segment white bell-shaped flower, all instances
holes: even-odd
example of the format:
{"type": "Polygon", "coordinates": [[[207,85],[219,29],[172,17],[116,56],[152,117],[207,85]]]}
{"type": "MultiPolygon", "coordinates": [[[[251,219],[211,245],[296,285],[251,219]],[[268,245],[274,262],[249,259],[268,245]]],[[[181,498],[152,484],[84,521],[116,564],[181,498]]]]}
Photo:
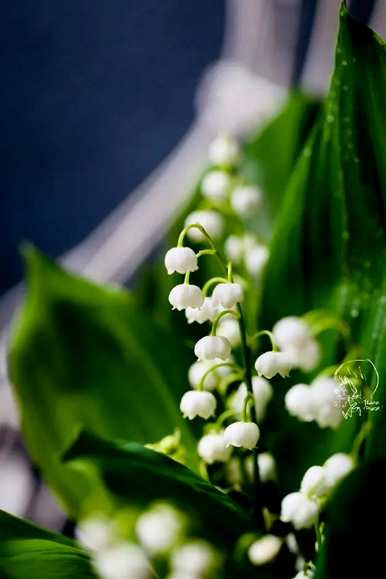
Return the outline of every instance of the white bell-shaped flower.
{"type": "Polygon", "coordinates": [[[325,473],[325,469],[320,466],[311,466],[305,473],[301,482],[300,491],[308,497],[310,498],[322,496],[326,494],[328,490],[325,473]]]}
{"type": "MultiPolygon", "coordinates": [[[[304,570],[300,570],[293,579],[312,579],[313,573],[310,571],[306,573],[304,570]]],[[[302,567],[304,564],[304,559],[301,559],[300,564],[302,567]]]]}
{"type": "Polygon", "coordinates": [[[225,316],[220,319],[217,329],[217,335],[227,338],[230,343],[232,347],[236,347],[240,345],[241,341],[241,337],[239,325],[238,321],[232,316],[225,316]]]}
{"type": "Polygon", "coordinates": [[[270,351],[264,353],[258,357],[255,363],[255,368],[259,376],[262,376],[268,379],[270,379],[277,374],[284,378],[288,376],[292,366],[287,356],[282,352],[276,352],[270,351]]]}
{"type": "MultiPolygon", "coordinates": [[[[264,417],[266,412],[266,408],[273,395],[273,390],[271,384],[264,378],[253,376],[252,379],[252,385],[257,419],[259,423],[264,417]]],[[[234,412],[238,414],[241,414],[248,391],[245,383],[241,383],[238,389],[231,400],[231,407],[234,412]]]]}
{"type": "Polygon", "coordinates": [[[107,546],[116,540],[114,529],[111,520],[104,515],[101,514],[97,514],[80,521],[75,530],[75,535],[78,541],[86,548],[92,550],[99,550],[107,546]]]}
{"type": "Polygon", "coordinates": [[[224,241],[224,250],[227,257],[233,264],[238,264],[242,261],[244,254],[244,238],[236,235],[231,235],[224,241]]]}
{"type": "MultiPolygon", "coordinates": [[[[203,376],[210,368],[214,363],[202,360],[198,360],[189,367],[188,373],[188,379],[190,384],[192,388],[196,388],[201,381],[203,376]]],[[[205,377],[203,388],[206,390],[211,391],[215,389],[217,385],[218,379],[218,375],[216,371],[212,371],[205,377]]]]}
{"type": "Polygon", "coordinates": [[[198,416],[204,419],[208,419],[209,417],[214,416],[217,404],[216,398],[210,392],[193,390],[184,393],[180,403],[180,409],[184,417],[191,420],[198,416]]]}
{"type": "Polygon", "coordinates": [[[243,290],[241,285],[237,283],[220,283],[216,285],[213,291],[212,298],[213,304],[216,306],[221,306],[227,309],[232,309],[235,305],[243,300],[243,290]]]}
{"type": "Polygon", "coordinates": [[[261,482],[265,483],[276,479],[276,467],[274,458],[271,453],[267,452],[259,453],[257,458],[258,464],[259,473],[261,482]]]}
{"type": "Polygon", "coordinates": [[[232,446],[240,448],[244,448],[251,450],[256,447],[258,441],[260,436],[260,431],[256,423],[240,421],[239,422],[235,422],[226,427],[224,432],[224,436],[227,446],[232,446]]]}
{"type": "Polygon", "coordinates": [[[244,185],[238,186],[233,190],[231,197],[231,205],[234,211],[239,215],[246,217],[257,212],[261,209],[263,198],[261,191],[254,186],[248,185],[244,185]]]}
{"type": "Polygon", "coordinates": [[[169,303],[172,305],[173,309],[182,310],[188,307],[195,308],[200,308],[204,301],[204,297],[199,287],[195,285],[189,284],[179,284],[172,289],[169,294],[169,303]]]}
{"type": "Polygon", "coordinates": [[[268,534],[253,542],[249,548],[248,553],[249,559],[252,564],[260,566],[260,565],[264,565],[272,561],[278,554],[281,548],[284,539],[278,537],[274,535],[268,534]]]}
{"type": "Polygon", "coordinates": [[[317,378],[312,382],[310,387],[312,393],[315,419],[320,428],[330,427],[335,429],[339,426],[343,418],[341,406],[339,398],[337,394],[337,389],[338,385],[334,378],[325,376],[317,378]]]}
{"type": "Polygon", "coordinates": [[[251,275],[256,277],[260,275],[268,260],[269,256],[269,251],[267,247],[263,245],[257,244],[252,248],[246,250],[244,259],[246,268],[251,275]]]}
{"type": "Polygon", "coordinates": [[[195,252],[189,247],[174,247],[169,249],[165,256],[164,261],[168,274],[171,274],[175,272],[182,274],[189,272],[193,272],[198,270],[198,265],[197,256],[195,252]]]}
{"type": "Polygon", "coordinates": [[[323,467],[325,474],[326,483],[331,490],[337,484],[345,477],[354,469],[355,465],[353,458],[349,455],[344,453],[336,453],[327,459],[323,467]]]}
{"type": "Polygon", "coordinates": [[[222,171],[218,170],[213,170],[208,173],[203,179],[201,186],[202,192],[204,196],[214,201],[221,201],[225,199],[229,190],[231,182],[230,176],[226,173],[222,171]]]}
{"type": "Polygon", "coordinates": [[[288,390],[285,396],[285,404],[289,413],[302,421],[309,422],[315,419],[315,415],[314,400],[311,388],[305,384],[297,384],[288,390]]]}
{"type": "Polygon", "coordinates": [[[183,516],[171,506],[167,504],[156,504],[147,511],[140,515],[136,522],[135,530],[140,543],[147,552],[152,555],[156,555],[166,553],[176,544],[180,537],[184,526],[183,516]]]}
{"type": "Polygon", "coordinates": [[[101,579],[149,579],[152,575],[151,567],[143,550],[138,545],[121,542],[108,548],[97,551],[93,557],[93,565],[101,579]]]}
{"type": "MultiPolygon", "coordinates": [[[[211,210],[197,210],[188,215],[185,221],[185,227],[194,224],[200,224],[213,239],[219,239],[222,235],[224,228],[224,221],[221,215],[217,211],[211,210]]],[[[198,242],[202,242],[206,240],[205,236],[198,228],[190,228],[186,235],[193,241],[198,242]]]]}
{"type": "Polygon", "coordinates": [[[210,145],[209,150],[209,159],[212,164],[222,166],[232,166],[236,164],[239,158],[240,152],[239,146],[237,142],[233,139],[225,135],[220,135],[214,139],[210,145]]]}
{"type": "Polygon", "coordinates": [[[225,338],[221,336],[205,336],[198,341],[195,346],[194,350],[195,354],[199,360],[211,360],[220,359],[225,361],[229,358],[231,351],[231,345],[229,341],[225,338]]]}
{"type": "Polygon", "coordinates": [[[208,321],[213,321],[216,316],[219,312],[219,308],[214,305],[211,297],[206,297],[201,307],[197,308],[192,308],[190,307],[186,308],[185,313],[188,323],[190,324],[194,322],[201,324],[208,321]]]}
{"type": "Polygon", "coordinates": [[[211,545],[204,541],[198,540],[191,540],[174,551],[171,560],[171,565],[173,576],[189,579],[199,579],[209,577],[211,572],[218,565],[218,554],[211,545]]]}
{"type": "Polygon", "coordinates": [[[217,462],[226,462],[230,458],[231,452],[231,448],[227,447],[224,436],[224,431],[219,432],[213,432],[203,436],[198,443],[198,453],[205,463],[210,464],[217,462]]]}
{"type": "Polygon", "coordinates": [[[316,502],[310,499],[301,492],[293,492],[284,497],[281,506],[281,515],[280,517],[282,521],[292,523],[295,529],[309,528],[317,521],[318,515],[318,506],[316,502]]]}
{"type": "Polygon", "coordinates": [[[298,368],[306,372],[310,371],[316,367],[320,360],[321,356],[320,346],[316,340],[312,337],[309,325],[301,318],[294,316],[288,316],[278,321],[273,328],[273,335],[276,342],[280,348],[289,358],[293,367],[298,368]]]}
{"type": "Polygon", "coordinates": [[[301,346],[311,338],[310,327],[304,320],[296,316],[289,316],[281,319],[275,324],[272,331],[275,340],[280,349],[284,350],[289,346],[301,346]]]}

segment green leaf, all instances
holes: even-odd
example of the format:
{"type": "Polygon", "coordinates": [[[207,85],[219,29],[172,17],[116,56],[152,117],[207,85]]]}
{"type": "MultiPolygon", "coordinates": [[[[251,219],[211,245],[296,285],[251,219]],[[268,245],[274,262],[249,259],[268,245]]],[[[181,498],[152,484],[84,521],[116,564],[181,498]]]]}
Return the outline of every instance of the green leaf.
{"type": "Polygon", "coordinates": [[[385,490],[386,486],[386,460],[364,464],[342,482],[328,507],[326,519],[326,538],[318,558],[316,574],[313,579],[340,579],[344,577],[373,577],[379,575],[384,567],[384,538],[383,525],[386,514],[385,490]]]}
{"type": "Polygon", "coordinates": [[[177,337],[163,329],[138,306],[136,300],[126,292],[113,288],[102,288],[67,273],[32,248],[25,251],[28,270],[27,299],[13,334],[10,353],[11,375],[20,408],[23,433],[30,452],[46,479],[62,497],[72,514],[77,514],[83,500],[89,493],[91,483],[90,474],[76,476],[59,462],[58,458],[80,427],[90,428],[104,437],[119,437],[144,442],[154,442],[180,427],[183,442],[187,445],[189,462],[194,465],[193,437],[179,410],[179,399],[186,388],[185,379],[189,359],[187,350],[177,337]]]}
{"type": "MultiPolygon", "coordinates": [[[[352,329],[354,343],[360,346],[357,357],[373,359],[381,377],[382,402],[386,402],[385,378],[386,372],[385,339],[385,279],[386,267],[385,216],[386,166],[385,152],[386,118],[386,73],[385,44],[370,30],[358,22],[342,6],[334,72],[325,107],[305,146],[288,185],[273,236],[260,309],[259,326],[268,329],[283,316],[300,314],[316,308],[330,309],[346,319],[352,329]]],[[[323,461],[335,449],[348,450],[357,424],[355,417],[343,423],[338,433],[320,431],[315,427],[290,419],[289,427],[271,435],[272,450],[277,451],[285,486],[293,486],[300,478],[306,467],[323,461]],[[302,440],[302,454],[296,450],[302,440]],[[296,457],[294,463],[288,463],[288,457],[296,457]]],[[[385,403],[382,413],[373,413],[375,427],[370,441],[375,451],[384,453],[385,421],[385,403]]],[[[325,364],[336,363],[342,352],[336,349],[336,334],[327,334],[325,364]]],[[[266,426],[270,433],[276,424],[284,425],[285,413],[277,411],[274,422],[266,426]]],[[[284,397],[284,384],[278,389],[284,397]]],[[[299,382],[305,377],[295,374],[299,382]]]]}
{"type": "Polygon", "coordinates": [[[191,518],[200,524],[202,533],[217,543],[225,541],[234,541],[243,533],[253,528],[252,519],[232,499],[186,467],[167,456],[149,449],[135,442],[114,442],[103,440],[88,432],[83,431],[64,455],[64,461],[78,459],[89,461],[96,466],[106,486],[121,506],[132,503],[145,505],[155,499],[171,500],[184,511],[191,514],[191,518]]]}
{"type": "Polygon", "coordinates": [[[88,556],[78,548],[74,542],[63,536],[38,527],[27,521],[22,520],[0,510],[0,578],[5,579],[23,579],[27,577],[31,579],[81,579],[95,578],[96,576],[92,570],[88,556]]]}
{"type": "Polygon", "coordinates": [[[292,93],[279,114],[269,121],[265,127],[246,142],[241,163],[242,170],[245,176],[264,190],[268,213],[271,219],[275,217],[279,209],[287,186],[287,182],[302,148],[313,126],[320,108],[320,102],[297,90],[292,93]]]}

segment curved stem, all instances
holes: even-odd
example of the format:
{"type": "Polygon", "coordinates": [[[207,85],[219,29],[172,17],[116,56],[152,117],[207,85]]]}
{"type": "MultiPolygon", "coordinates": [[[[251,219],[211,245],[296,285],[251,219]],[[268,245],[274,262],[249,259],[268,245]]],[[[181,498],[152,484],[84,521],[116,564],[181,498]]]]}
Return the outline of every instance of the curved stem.
{"type": "Polygon", "coordinates": [[[239,313],[233,310],[224,310],[218,314],[213,321],[212,326],[211,335],[216,335],[217,328],[218,324],[222,317],[226,316],[227,315],[231,315],[236,318],[235,319],[239,320],[239,313]]]}
{"type": "Polygon", "coordinates": [[[214,251],[213,255],[215,255],[220,263],[221,266],[226,272],[227,270],[225,263],[225,260],[223,260],[211,237],[202,225],[198,223],[194,223],[187,226],[182,230],[178,238],[177,247],[182,247],[184,242],[185,237],[188,231],[194,228],[199,230],[203,234],[207,241],[210,247],[214,251]]]}
{"type": "MultiPolygon", "coordinates": [[[[257,424],[257,416],[254,402],[253,391],[251,361],[251,354],[249,346],[247,342],[246,327],[242,308],[240,304],[238,304],[240,333],[245,372],[245,380],[249,394],[252,396],[253,403],[250,410],[251,416],[251,420],[257,424]]],[[[253,455],[253,492],[254,496],[253,513],[256,516],[257,524],[265,531],[265,523],[262,509],[261,498],[261,491],[260,476],[258,466],[257,457],[258,453],[256,448],[252,451],[253,455]]]]}
{"type": "Polygon", "coordinates": [[[234,411],[230,410],[226,410],[221,414],[220,415],[216,421],[215,424],[217,427],[222,427],[223,423],[229,418],[234,417],[236,417],[236,413],[234,411]]]}
{"type": "Polygon", "coordinates": [[[205,380],[208,375],[212,372],[221,367],[228,367],[237,368],[237,366],[232,362],[222,362],[224,363],[219,363],[212,366],[203,374],[198,384],[196,389],[199,391],[203,390],[205,380]]]}
{"type": "Polygon", "coordinates": [[[244,401],[242,412],[242,421],[245,422],[249,422],[248,413],[248,406],[250,403],[254,404],[254,399],[252,395],[248,392],[246,397],[244,401]]]}
{"type": "Polygon", "coordinates": [[[271,332],[267,330],[261,330],[253,335],[249,340],[249,344],[252,345],[255,340],[261,336],[265,335],[269,337],[271,343],[272,349],[274,352],[278,351],[278,347],[275,340],[274,339],[272,332],[271,332]]]}
{"type": "Polygon", "coordinates": [[[207,296],[207,293],[210,287],[218,283],[226,283],[229,281],[225,278],[221,277],[214,277],[210,279],[203,285],[202,292],[205,297],[207,296]]]}
{"type": "Polygon", "coordinates": [[[198,251],[198,253],[196,255],[197,259],[205,255],[214,255],[216,254],[216,250],[214,249],[205,249],[198,251]]]}

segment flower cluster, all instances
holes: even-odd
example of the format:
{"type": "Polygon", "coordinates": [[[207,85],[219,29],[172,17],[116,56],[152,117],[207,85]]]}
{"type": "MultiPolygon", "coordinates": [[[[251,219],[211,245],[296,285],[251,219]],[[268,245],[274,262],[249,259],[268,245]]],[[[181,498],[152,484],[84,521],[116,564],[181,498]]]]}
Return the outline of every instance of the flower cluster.
{"type": "Polygon", "coordinates": [[[283,499],[281,509],[281,521],[292,523],[295,529],[308,528],[318,523],[319,514],[321,503],[320,499],[327,498],[335,487],[354,467],[354,462],[352,456],[342,453],[337,453],[328,458],[323,466],[313,466],[308,469],[304,475],[300,487],[300,491],[291,493],[283,499]]]}
{"type": "Polygon", "coordinates": [[[101,579],[148,579],[158,575],[158,565],[163,572],[167,567],[169,579],[214,579],[221,565],[221,557],[212,545],[203,540],[188,536],[188,519],[171,504],[158,502],[151,505],[139,515],[132,513],[125,519],[133,521],[133,525],[122,525],[122,521],[118,513],[109,518],[104,515],[96,514],[80,522],[76,530],[76,536],[81,545],[89,552],[94,569],[101,579]]]}
{"type": "MultiPolygon", "coordinates": [[[[275,459],[267,450],[261,433],[269,404],[274,395],[273,377],[286,379],[292,371],[310,372],[318,367],[322,359],[322,352],[316,335],[336,322],[332,315],[324,316],[319,310],[302,316],[287,316],[277,321],[270,330],[264,329],[253,333],[254,321],[248,318],[248,307],[251,291],[255,291],[260,281],[260,274],[268,259],[268,248],[254,235],[239,226],[261,210],[263,199],[260,191],[242,180],[237,173],[239,147],[230,138],[220,137],[212,144],[209,155],[213,166],[201,182],[202,204],[187,217],[176,246],[166,253],[165,264],[168,274],[184,274],[184,280],[171,289],[168,299],[173,309],[185,312],[187,322],[205,328],[193,348],[196,359],[189,368],[188,379],[191,389],[184,393],[180,402],[180,409],[184,418],[191,420],[199,418],[205,421],[197,449],[202,474],[217,485],[244,493],[252,503],[257,502],[256,488],[261,484],[275,485],[277,481],[275,459]],[[219,274],[196,284],[190,282],[191,275],[202,277],[200,262],[202,256],[214,258],[219,266],[219,274]],[[262,337],[270,340],[271,348],[253,357],[254,348],[261,350],[262,337]],[[226,237],[229,219],[235,225],[230,236],[226,237]],[[196,242],[204,247],[195,249],[196,242]]],[[[312,562],[305,564],[297,547],[295,538],[276,536],[271,522],[279,518],[296,529],[319,528],[319,519],[324,503],[337,483],[354,467],[350,455],[339,453],[329,458],[323,466],[313,466],[304,475],[299,491],[290,493],[282,499],[280,516],[259,505],[262,519],[268,519],[262,526],[264,533],[250,539],[245,552],[252,565],[266,565],[280,555],[284,543],[297,557],[297,578],[313,576],[312,562]]],[[[285,397],[285,406],[290,414],[305,422],[315,421],[322,428],[339,426],[342,416],[336,393],[337,383],[324,370],[310,385],[297,384],[289,389],[285,397]]],[[[192,576],[186,571],[184,577],[192,576]]]]}
{"type": "Polygon", "coordinates": [[[287,393],[285,399],[285,404],[289,413],[302,421],[308,422],[315,421],[322,428],[330,427],[337,428],[340,424],[343,416],[340,401],[337,392],[338,384],[334,378],[325,376],[320,376],[313,381],[310,385],[302,384],[298,384],[292,387],[287,393]]]}

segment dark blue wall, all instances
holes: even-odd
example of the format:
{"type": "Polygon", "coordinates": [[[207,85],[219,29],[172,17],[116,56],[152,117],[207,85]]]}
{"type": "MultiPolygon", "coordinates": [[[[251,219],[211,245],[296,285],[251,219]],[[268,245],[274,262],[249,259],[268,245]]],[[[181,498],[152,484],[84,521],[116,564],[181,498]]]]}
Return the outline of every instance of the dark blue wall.
{"type": "Polygon", "coordinates": [[[177,0],[70,0],[61,3],[50,0],[20,0],[2,3],[0,22],[0,126],[1,158],[0,183],[0,292],[20,279],[21,272],[17,249],[21,239],[31,240],[50,255],[56,255],[76,244],[157,165],[184,133],[193,118],[193,98],[197,82],[205,66],[217,58],[222,43],[224,10],[223,0],[184,2],[177,0]]]}

